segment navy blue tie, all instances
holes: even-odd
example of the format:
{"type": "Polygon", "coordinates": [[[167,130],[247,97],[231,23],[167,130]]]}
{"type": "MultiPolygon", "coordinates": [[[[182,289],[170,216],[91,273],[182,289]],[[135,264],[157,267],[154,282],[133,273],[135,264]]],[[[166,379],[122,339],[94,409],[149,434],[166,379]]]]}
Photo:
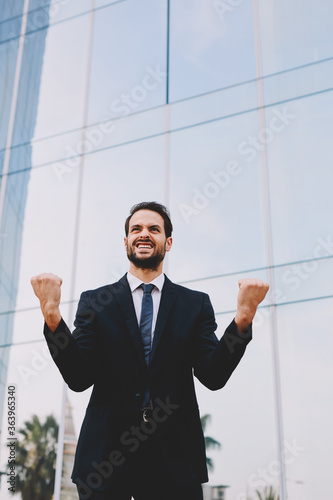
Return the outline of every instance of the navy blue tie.
{"type": "MultiPolygon", "coordinates": [[[[154,284],[142,284],[140,285],[143,290],[142,306],[141,311],[140,326],[140,330],[141,336],[144,352],[145,362],[148,367],[150,361],[151,345],[152,324],[153,314],[153,303],[151,293],[154,287],[154,284]]],[[[150,392],[147,386],[145,393],[144,399],[142,407],[145,408],[150,398],[150,392]]]]}
{"type": "Polygon", "coordinates": [[[143,288],[143,293],[141,313],[140,326],[140,330],[144,351],[145,361],[148,367],[150,361],[151,341],[152,326],[153,312],[153,303],[151,293],[154,287],[154,284],[141,284],[141,288],[143,288]]]}

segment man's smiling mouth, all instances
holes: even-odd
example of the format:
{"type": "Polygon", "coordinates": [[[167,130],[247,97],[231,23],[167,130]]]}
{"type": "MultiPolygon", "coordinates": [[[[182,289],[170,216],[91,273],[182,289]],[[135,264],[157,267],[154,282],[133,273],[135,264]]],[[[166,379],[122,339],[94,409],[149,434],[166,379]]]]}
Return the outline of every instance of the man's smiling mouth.
{"type": "Polygon", "coordinates": [[[135,245],[138,249],[152,249],[153,247],[154,246],[150,243],[146,243],[140,242],[135,245]]]}

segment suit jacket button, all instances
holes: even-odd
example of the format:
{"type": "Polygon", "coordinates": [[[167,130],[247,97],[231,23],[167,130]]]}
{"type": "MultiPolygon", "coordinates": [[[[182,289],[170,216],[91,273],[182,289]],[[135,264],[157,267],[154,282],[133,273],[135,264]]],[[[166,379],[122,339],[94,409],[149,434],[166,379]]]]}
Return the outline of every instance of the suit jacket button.
{"type": "Polygon", "coordinates": [[[142,394],[141,393],[137,393],[135,396],[135,397],[137,400],[141,400],[142,398],[142,394]]]}

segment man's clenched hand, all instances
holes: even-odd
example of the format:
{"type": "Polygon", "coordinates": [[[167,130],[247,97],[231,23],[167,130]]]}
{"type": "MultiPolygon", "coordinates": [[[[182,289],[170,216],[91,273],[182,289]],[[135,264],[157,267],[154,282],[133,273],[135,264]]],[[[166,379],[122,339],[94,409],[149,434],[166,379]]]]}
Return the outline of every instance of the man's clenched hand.
{"type": "Polygon", "coordinates": [[[44,273],[39,275],[38,275],[31,278],[31,283],[36,296],[37,296],[40,301],[41,308],[45,321],[52,332],[56,329],[61,319],[60,309],[59,309],[61,294],[61,289],[62,279],[54,274],[48,273],[44,273]]]}
{"type": "Polygon", "coordinates": [[[240,332],[244,332],[251,323],[255,315],[258,306],[264,299],[269,289],[269,284],[259,279],[241,279],[239,282],[239,290],[237,302],[237,312],[235,317],[235,321],[240,332]]]}

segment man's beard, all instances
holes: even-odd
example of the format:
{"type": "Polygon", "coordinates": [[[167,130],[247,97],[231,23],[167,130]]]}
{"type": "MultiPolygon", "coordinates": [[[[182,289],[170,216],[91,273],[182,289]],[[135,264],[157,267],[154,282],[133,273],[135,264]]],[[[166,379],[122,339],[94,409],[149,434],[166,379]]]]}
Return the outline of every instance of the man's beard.
{"type": "Polygon", "coordinates": [[[155,254],[147,257],[138,258],[135,254],[132,247],[128,247],[127,252],[127,256],[130,261],[138,268],[143,269],[147,269],[153,271],[157,270],[159,264],[163,261],[165,254],[165,249],[161,251],[157,250],[155,254]]]}

